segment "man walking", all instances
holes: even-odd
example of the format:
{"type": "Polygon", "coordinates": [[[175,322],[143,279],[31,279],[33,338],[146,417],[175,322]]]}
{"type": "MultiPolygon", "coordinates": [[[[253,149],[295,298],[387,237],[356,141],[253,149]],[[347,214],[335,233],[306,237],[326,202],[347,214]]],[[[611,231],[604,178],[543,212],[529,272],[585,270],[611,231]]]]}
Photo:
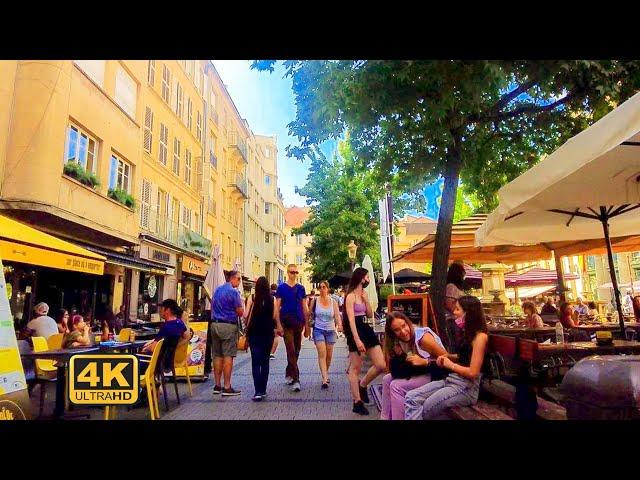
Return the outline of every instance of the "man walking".
{"type": "MultiPolygon", "coordinates": [[[[276,358],[275,354],[277,350],[279,343],[279,338],[280,337],[276,336],[273,343],[270,354],[270,359],[273,360],[276,358]]],[[[275,298],[276,293],[278,286],[277,284],[273,283],[270,286],[271,295],[275,298]]]]}
{"type": "Polygon", "coordinates": [[[238,329],[238,318],[244,314],[243,301],[237,288],[241,281],[241,274],[236,271],[231,271],[229,275],[229,281],[216,289],[213,296],[212,305],[212,322],[210,326],[212,343],[214,376],[215,382],[213,393],[225,396],[240,396],[241,392],[232,388],[231,383],[233,360],[237,353],[238,329]],[[224,377],[224,389],[221,385],[221,377],[224,377]]]}
{"type": "Polygon", "coordinates": [[[287,266],[287,281],[279,286],[276,291],[275,308],[276,319],[280,321],[284,329],[284,339],[287,355],[286,380],[293,392],[299,392],[301,388],[299,378],[298,359],[301,348],[303,330],[305,337],[309,337],[310,329],[308,324],[309,310],[307,305],[305,288],[297,282],[298,269],[294,263],[287,266]]]}

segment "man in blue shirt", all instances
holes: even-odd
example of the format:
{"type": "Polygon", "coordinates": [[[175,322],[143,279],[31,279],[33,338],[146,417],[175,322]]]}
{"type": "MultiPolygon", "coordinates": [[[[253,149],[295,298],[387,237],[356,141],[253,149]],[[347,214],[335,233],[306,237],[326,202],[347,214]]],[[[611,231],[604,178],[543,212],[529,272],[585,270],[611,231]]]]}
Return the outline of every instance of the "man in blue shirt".
{"type": "Polygon", "coordinates": [[[238,318],[244,314],[244,304],[239,291],[237,289],[241,282],[241,274],[236,271],[231,271],[229,275],[229,281],[216,289],[213,295],[212,306],[212,322],[210,326],[214,361],[213,363],[215,383],[213,393],[225,396],[240,396],[241,392],[232,388],[231,383],[233,360],[237,353],[238,329],[238,318]],[[224,377],[224,389],[221,385],[221,377],[224,377]]]}
{"type": "MultiPolygon", "coordinates": [[[[146,355],[151,355],[161,339],[165,340],[162,350],[169,349],[169,351],[175,348],[181,339],[189,340],[191,333],[181,318],[183,311],[174,299],[165,299],[159,306],[159,312],[164,321],[158,332],[152,341],[146,343],[140,353],[142,359],[146,355]]],[[[172,356],[165,354],[164,363],[165,370],[169,369],[173,360],[172,356]]],[[[141,373],[144,373],[148,365],[148,360],[142,360],[140,367],[141,373]]]]}
{"type": "Polygon", "coordinates": [[[299,380],[299,371],[297,363],[301,347],[303,329],[305,337],[309,337],[310,329],[308,324],[309,312],[306,300],[306,292],[304,286],[297,283],[298,270],[296,264],[290,264],[287,268],[288,281],[278,286],[275,296],[275,305],[276,319],[280,321],[284,329],[284,340],[287,353],[286,382],[290,385],[292,391],[299,392],[301,388],[299,380]]]}

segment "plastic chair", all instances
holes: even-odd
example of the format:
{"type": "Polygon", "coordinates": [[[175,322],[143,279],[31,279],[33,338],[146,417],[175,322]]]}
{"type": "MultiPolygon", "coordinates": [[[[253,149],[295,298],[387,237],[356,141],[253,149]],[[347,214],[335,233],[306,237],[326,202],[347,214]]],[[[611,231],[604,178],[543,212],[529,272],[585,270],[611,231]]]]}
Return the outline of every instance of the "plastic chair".
{"type": "MultiPolygon", "coordinates": [[[[149,361],[148,367],[145,373],[140,376],[140,386],[146,389],[152,421],[153,420],[159,419],[158,394],[156,376],[156,371],[163,348],[164,339],[161,339],[156,345],[149,361]]],[[[141,362],[145,362],[141,358],[141,362]]]]}
{"type": "MultiPolygon", "coordinates": [[[[39,416],[41,416],[44,408],[45,392],[47,383],[55,382],[57,379],[57,367],[54,360],[42,359],[35,359],[35,383],[40,384],[40,393],[39,416]]],[[[47,341],[44,337],[32,337],[33,349],[34,352],[41,352],[48,351],[49,347],[47,341]]]]}
{"type": "Polygon", "coordinates": [[[177,387],[176,368],[181,368],[184,370],[188,385],[189,391],[190,396],[192,396],[192,387],[188,370],[188,352],[189,340],[182,339],[178,344],[175,350],[173,366],[172,370],[173,376],[173,380],[176,390],[176,394],[178,399],[178,403],[180,403],[177,387]]]}
{"type": "Polygon", "coordinates": [[[119,333],[118,336],[118,341],[123,342],[128,342],[130,338],[130,336],[132,329],[130,328],[122,328],[119,333]]]}
{"type": "Polygon", "coordinates": [[[63,341],[64,335],[63,333],[60,333],[52,335],[47,339],[48,349],[50,350],[54,350],[61,349],[63,341]]]}

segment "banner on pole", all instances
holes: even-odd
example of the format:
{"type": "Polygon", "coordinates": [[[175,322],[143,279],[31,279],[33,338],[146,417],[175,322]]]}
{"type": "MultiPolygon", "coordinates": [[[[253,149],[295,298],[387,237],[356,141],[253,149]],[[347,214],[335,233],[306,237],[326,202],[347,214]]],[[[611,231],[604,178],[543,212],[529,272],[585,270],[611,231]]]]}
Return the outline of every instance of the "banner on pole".
{"type": "Polygon", "coordinates": [[[387,198],[386,195],[384,199],[379,200],[380,224],[380,237],[381,261],[382,281],[385,282],[390,273],[390,257],[388,237],[390,233],[389,228],[388,211],[387,198]]]}

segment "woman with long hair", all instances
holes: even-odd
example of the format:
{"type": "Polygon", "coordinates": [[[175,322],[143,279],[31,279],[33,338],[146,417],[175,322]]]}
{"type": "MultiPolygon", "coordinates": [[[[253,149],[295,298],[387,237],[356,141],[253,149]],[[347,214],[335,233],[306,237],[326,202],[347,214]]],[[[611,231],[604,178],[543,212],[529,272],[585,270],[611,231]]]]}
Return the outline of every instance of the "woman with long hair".
{"type": "Polygon", "coordinates": [[[525,301],[522,305],[522,309],[525,315],[525,324],[527,328],[543,328],[544,324],[540,316],[534,303],[529,301],[525,301]]]}
{"type": "Polygon", "coordinates": [[[573,316],[573,306],[566,302],[561,303],[558,315],[561,323],[564,328],[574,328],[579,324],[578,320],[574,321],[573,316]]]}
{"type": "Polygon", "coordinates": [[[385,326],[384,354],[387,367],[390,372],[383,377],[381,420],[404,420],[404,403],[406,392],[421,387],[431,381],[431,376],[429,372],[429,361],[447,353],[439,336],[428,327],[416,327],[402,312],[392,312],[387,318],[385,326]]]}
{"type": "Polygon", "coordinates": [[[374,316],[367,294],[364,290],[370,283],[367,269],[360,267],[353,271],[348,288],[344,307],[346,318],[343,322],[343,327],[349,351],[349,363],[348,374],[353,404],[353,412],[362,415],[370,414],[364,403],[369,403],[367,388],[370,383],[386,369],[383,352],[377,337],[371,326],[365,320],[374,316]],[[373,364],[363,379],[359,379],[360,370],[362,365],[362,359],[361,355],[367,353],[373,364]]]}
{"type": "Polygon", "coordinates": [[[55,319],[58,328],[58,332],[64,334],[69,333],[68,323],[69,317],[69,313],[65,308],[61,308],[58,313],[55,319]]]}
{"type": "Polygon", "coordinates": [[[330,380],[328,374],[332,358],[333,348],[337,340],[337,335],[336,331],[342,331],[342,321],[338,304],[329,294],[329,283],[323,280],[320,284],[320,294],[318,298],[313,299],[310,308],[311,317],[314,320],[312,337],[318,353],[318,361],[322,379],[322,389],[328,389],[330,380]]]}
{"type": "Polygon", "coordinates": [[[88,346],[91,344],[90,335],[90,327],[81,315],[74,315],[71,320],[69,326],[69,332],[64,335],[62,345],[62,349],[74,348],[88,346]]]}
{"type": "Polygon", "coordinates": [[[463,319],[463,332],[464,336],[462,344],[455,355],[451,354],[442,355],[437,358],[437,365],[451,372],[444,380],[433,381],[417,389],[409,391],[405,398],[405,420],[431,419],[439,415],[447,408],[455,406],[468,406],[477,403],[479,393],[481,377],[488,340],[487,327],[482,306],[478,298],[471,296],[463,296],[458,299],[456,310],[456,316],[463,319]]]}
{"type": "Polygon", "coordinates": [[[252,400],[260,401],[267,395],[266,391],[269,373],[269,357],[276,333],[281,334],[282,328],[276,318],[274,310],[274,298],[271,293],[270,286],[266,277],[262,276],[257,280],[254,295],[248,299],[246,333],[251,353],[252,371],[255,393],[252,400]]]}
{"type": "Polygon", "coordinates": [[[633,311],[635,319],[636,322],[640,322],[640,295],[637,295],[633,297],[633,304],[632,302],[633,307],[633,311]]]}

